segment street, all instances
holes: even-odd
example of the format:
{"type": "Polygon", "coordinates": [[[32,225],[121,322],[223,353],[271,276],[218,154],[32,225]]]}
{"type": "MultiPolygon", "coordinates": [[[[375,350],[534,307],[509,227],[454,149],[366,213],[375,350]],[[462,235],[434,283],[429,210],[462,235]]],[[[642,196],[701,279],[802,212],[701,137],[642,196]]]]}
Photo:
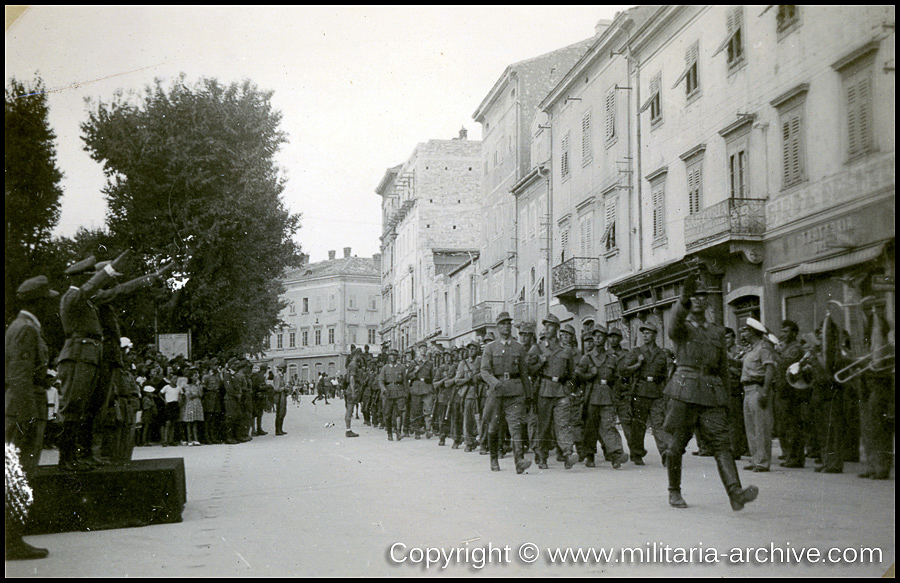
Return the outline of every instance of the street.
{"type": "MultiPolygon", "coordinates": [[[[353,420],[359,439],[344,438],[342,400],[312,405],[306,395],[299,406],[289,405],[284,436],[274,437],[274,414],[264,416],[266,435],[241,445],[136,448],[134,458],[183,457],[187,476],[187,502],[181,523],[94,532],[77,532],[25,537],[28,542],[51,551],[46,560],[6,562],[7,577],[154,577],[419,576],[430,574],[509,576],[882,576],[895,561],[894,480],[878,481],[858,479],[859,464],[846,464],[844,475],[822,475],[811,471],[774,468],[768,475],[741,471],[742,483],[759,485],[760,497],[741,512],[732,512],[712,459],[685,455],[682,491],[690,508],[681,510],[667,506],[666,475],[649,435],[647,465],[613,470],[608,462],[590,470],[581,463],[568,472],[551,455],[550,469],[541,471],[534,465],[523,475],[516,475],[511,454],[500,460],[502,472],[490,472],[488,457],[436,445],[438,439],[388,442],[385,433],[353,420]],[[609,548],[612,559],[599,560],[597,555],[551,557],[556,549],[596,553],[609,548]],[[852,562],[830,563],[824,554],[837,547],[852,562]],[[880,549],[880,560],[859,562],[867,548],[880,549]],[[823,556],[800,559],[812,547],[823,556]]],[[[45,450],[42,463],[56,463],[56,452],[45,450]]]]}

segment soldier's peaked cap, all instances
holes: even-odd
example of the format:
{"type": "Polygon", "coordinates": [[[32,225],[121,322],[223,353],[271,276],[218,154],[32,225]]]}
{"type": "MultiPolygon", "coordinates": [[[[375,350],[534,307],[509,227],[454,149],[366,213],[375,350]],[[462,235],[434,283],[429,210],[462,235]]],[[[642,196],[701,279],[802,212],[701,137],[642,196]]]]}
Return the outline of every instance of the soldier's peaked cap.
{"type": "Polygon", "coordinates": [[[92,255],[69,266],[65,271],[65,275],[70,276],[75,276],[93,270],[94,265],[96,264],[96,257],[92,255]]]}
{"type": "Polygon", "coordinates": [[[653,323],[649,322],[644,322],[646,323],[641,324],[639,328],[640,332],[646,330],[654,332],[658,332],[658,328],[653,323]]]}
{"type": "Polygon", "coordinates": [[[597,325],[593,330],[593,335],[602,334],[607,335],[608,333],[607,328],[601,325],[597,325]]]}
{"type": "Polygon", "coordinates": [[[560,323],[559,318],[555,315],[551,313],[549,314],[543,318],[542,323],[553,323],[557,325],[561,324],[560,323]]]}
{"type": "Polygon", "coordinates": [[[496,322],[498,324],[505,321],[512,321],[512,318],[508,312],[504,311],[498,315],[496,322]]]}
{"type": "Polygon", "coordinates": [[[518,327],[521,333],[529,333],[534,334],[536,326],[534,322],[526,321],[519,324],[518,327]]]}
{"type": "Polygon", "coordinates": [[[565,324],[561,329],[561,331],[572,335],[573,337],[576,336],[576,332],[574,326],[570,324],[565,324]]]}
{"type": "Polygon", "coordinates": [[[623,335],[622,331],[617,328],[611,328],[608,333],[609,336],[618,335],[616,336],[623,337],[623,335]]]}
{"type": "Polygon", "coordinates": [[[49,287],[49,282],[46,276],[41,275],[29,279],[24,282],[17,288],[16,295],[19,300],[28,301],[44,298],[53,298],[60,294],[49,287]]]}

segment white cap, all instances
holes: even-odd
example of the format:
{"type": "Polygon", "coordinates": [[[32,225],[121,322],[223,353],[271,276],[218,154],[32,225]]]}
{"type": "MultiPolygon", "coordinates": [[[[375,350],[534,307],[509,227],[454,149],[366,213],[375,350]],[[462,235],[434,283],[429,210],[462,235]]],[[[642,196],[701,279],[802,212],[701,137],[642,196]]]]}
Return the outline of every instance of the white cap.
{"type": "Polygon", "coordinates": [[[764,325],[757,320],[753,318],[747,318],[745,325],[758,331],[765,335],[768,333],[764,325]]]}
{"type": "Polygon", "coordinates": [[[120,340],[120,347],[123,348],[130,348],[134,347],[132,342],[129,338],[125,337],[121,337],[120,340]]]}

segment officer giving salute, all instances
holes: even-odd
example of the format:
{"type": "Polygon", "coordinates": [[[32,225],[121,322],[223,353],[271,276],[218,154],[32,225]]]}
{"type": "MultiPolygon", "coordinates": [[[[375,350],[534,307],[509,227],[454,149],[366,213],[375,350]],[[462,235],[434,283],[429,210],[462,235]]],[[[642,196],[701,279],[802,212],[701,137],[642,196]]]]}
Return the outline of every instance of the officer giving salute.
{"type": "Polygon", "coordinates": [[[489,422],[488,435],[491,471],[500,471],[499,460],[501,415],[504,415],[509,426],[517,473],[521,474],[532,464],[524,458],[521,428],[525,410],[525,397],[528,381],[525,363],[525,350],[523,346],[511,338],[512,319],[508,312],[501,312],[497,319],[497,330],[500,338],[485,346],[480,369],[482,378],[492,392],[495,403],[489,422]]]}
{"type": "Polygon", "coordinates": [[[733,511],[743,510],[745,504],[756,499],[759,489],[755,486],[742,488],[731,449],[726,412],[729,396],[727,385],[729,372],[724,333],[724,328],[705,320],[707,289],[698,289],[696,277],[693,273],[685,281],[681,299],[675,306],[669,335],[675,346],[677,367],[664,392],[670,398],[663,428],[674,437],[666,456],[668,475],[669,505],[681,508],[688,507],[681,494],[682,457],[693,430],[698,424],[701,437],[712,446],[721,480],[728,494],[733,511]]]}

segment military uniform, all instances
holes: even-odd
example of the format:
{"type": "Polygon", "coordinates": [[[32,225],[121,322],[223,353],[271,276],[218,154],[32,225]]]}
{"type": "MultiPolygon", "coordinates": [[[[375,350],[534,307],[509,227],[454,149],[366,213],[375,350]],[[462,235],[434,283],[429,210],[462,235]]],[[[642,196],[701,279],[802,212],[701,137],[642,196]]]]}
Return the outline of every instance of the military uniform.
{"type": "Polygon", "coordinates": [[[477,422],[476,418],[479,384],[480,386],[480,357],[476,356],[475,358],[467,358],[460,362],[457,368],[455,380],[458,401],[461,405],[459,418],[461,426],[460,432],[466,444],[465,452],[470,452],[475,449],[477,441],[477,422]]]}
{"type": "MultiPolygon", "coordinates": [[[[42,446],[44,429],[47,421],[47,369],[49,350],[41,334],[41,327],[37,317],[23,309],[5,332],[5,441],[16,445],[20,451],[20,459],[24,471],[28,474],[38,465],[42,446]]],[[[44,287],[50,292],[44,277],[44,287]]]]}
{"type": "Polygon", "coordinates": [[[668,449],[666,457],[669,487],[669,504],[678,507],[687,507],[680,493],[682,457],[693,430],[699,423],[699,430],[713,450],[721,480],[728,494],[733,510],[742,510],[745,503],[754,500],[759,490],[754,486],[742,489],[731,449],[726,413],[729,395],[726,385],[728,378],[728,365],[723,327],[694,318],[689,312],[691,297],[696,295],[696,281],[689,275],[681,301],[674,306],[669,335],[674,344],[677,366],[663,393],[669,397],[664,427],[673,437],[672,446],[668,449]]]}
{"type": "MultiPolygon", "coordinates": [[[[488,386],[494,401],[490,418],[488,422],[488,438],[492,470],[499,470],[499,459],[501,424],[502,415],[506,420],[510,432],[517,472],[521,473],[531,464],[524,457],[521,430],[525,408],[525,397],[528,382],[524,347],[514,340],[501,338],[490,343],[485,347],[480,367],[481,377],[488,386]]],[[[497,320],[498,324],[511,320],[508,313],[502,311],[497,320]]]]}
{"type": "Polygon", "coordinates": [[[396,432],[397,440],[401,440],[401,421],[406,409],[406,400],[409,395],[404,365],[387,363],[380,371],[378,377],[378,384],[385,398],[383,417],[389,440],[393,440],[392,434],[396,432]]]}
{"type": "Polygon", "coordinates": [[[536,455],[540,464],[546,464],[553,439],[550,426],[552,421],[556,429],[556,440],[567,459],[567,468],[571,467],[574,455],[572,450],[574,445],[570,417],[571,398],[566,383],[574,379],[574,359],[568,348],[561,345],[557,340],[553,339],[543,346],[543,353],[540,358],[542,363],[538,369],[540,384],[537,394],[538,404],[538,451],[536,455]]]}
{"type": "Polygon", "coordinates": [[[432,432],[432,413],[434,406],[434,391],[433,387],[434,367],[431,359],[426,356],[422,359],[413,361],[408,370],[410,405],[409,411],[411,430],[415,435],[416,440],[420,438],[424,431],[429,439],[432,432]]]}
{"type": "Polygon", "coordinates": [[[804,352],[797,339],[785,345],[778,355],[773,382],[775,395],[775,422],[778,436],[786,457],[785,461],[782,465],[790,467],[803,467],[805,463],[806,442],[805,438],[806,430],[804,419],[808,402],[808,391],[798,391],[788,384],[786,379],[788,367],[803,358],[804,352]]]}
{"type": "Polygon", "coordinates": [[[645,345],[631,351],[625,366],[631,366],[640,362],[640,366],[632,372],[634,403],[632,425],[632,437],[629,442],[630,458],[639,464],[647,452],[644,445],[647,423],[649,419],[658,451],[664,460],[668,439],[662,428],[665,416],[665,406],[663,395],[668,369],[668,355],[655,343],[649,346],[645,345]]]}
{"type": "Polygon", "coordinates": [[[744,412],[746,432],[751,455],[750,464],[760,471],[768,471],[771,463],[772,444],[774,420],[773,411],[774,395],[770,392],[766,395],[764,385],[766,368],[770,366],[774,369],[776,362],[776,356],[773,348],[767,339],[760,338],[744,357],[741,381],[744,391],[744,412]],[[764,406],[759,404],[760,397],[768,403],[764,406]]]}
{"type": "Polygon", "coordinates": [[[584,395],[584,401],[587,406],[587,415],[583,443],[583,452],[587,458],[587,466],[593,467],[597,450],[596,444],[599,439],[603,445],[606,453],[613,463],[614,467],[619,468],[627,458],[623,451],[622,439],[616,427],[616,407],[613,390],[613,385],[616,374],[617,360],[605,350],[596,349],[581,358],[576,370],[577,376],[589,384],[584,395]]]}

